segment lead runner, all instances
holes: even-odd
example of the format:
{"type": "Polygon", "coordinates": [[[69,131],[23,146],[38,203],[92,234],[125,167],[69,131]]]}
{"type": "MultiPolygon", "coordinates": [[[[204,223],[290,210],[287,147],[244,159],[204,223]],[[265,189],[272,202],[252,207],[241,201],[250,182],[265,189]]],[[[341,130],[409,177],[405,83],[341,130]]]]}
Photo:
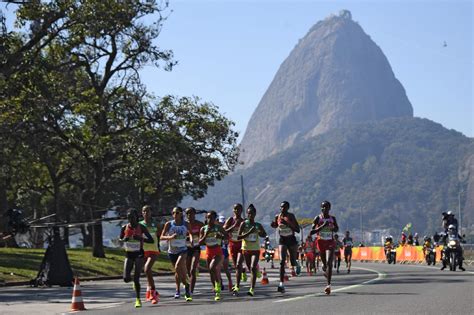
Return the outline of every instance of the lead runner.
{"type": "Polygon", "coordinates": [[[323,271],[327,281],[327,285],[324,291],[328,296],[331,292],[331,281],[334,252],[336,245],[334,235],[338,230],[338,225],[334,216],[329,215],[331,205],[329,201],[323,201],[321,204],[321,214],[315,217],[312,226],[311,234],[317,234],[316,244],[320,254],[323,266],[323,271]],[[330,252],[328,257],[326,251],[330,252]]]}

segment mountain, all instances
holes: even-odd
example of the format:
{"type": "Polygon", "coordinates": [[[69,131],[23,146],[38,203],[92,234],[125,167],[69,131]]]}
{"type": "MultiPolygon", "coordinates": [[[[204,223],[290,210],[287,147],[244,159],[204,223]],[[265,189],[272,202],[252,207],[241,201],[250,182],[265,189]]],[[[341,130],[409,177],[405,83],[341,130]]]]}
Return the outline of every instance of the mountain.
{"type": "Polygon", "coordinates": [[[460,204],[463,211],[462,225],[470,227],[474,237],[474,140],[429,120],[413,117],[413,110],[403,87],[395,77],[389,63],[381,50],[352,18],[348,11],[343,11],[337,16],[332,16],[316,24],[296,46],[281,66],[251,118],[241,145],[241,159],[245,164],[209,189],[205,198],[196,201],[184,200],[182,205],[215,210],[231,215],[231,205],[241,200],[240,175],[244,177],[247,205],[250,201],[256,205],[258,220],[266,224],[278,210],[278,204],[287,199],[298,218],[311,218],[318,214],[321,200],[330,200],[342,228],[359,229],[361,218],[366,230],[391,229],[396,236],[406,224],[411,222],[418,233],[432,233],[441,229],[441,213],[450,209],[456,213],[460,204]]]}
{"type": "MultiPolygon", "coordinates": [[[[312,218],[319,210],[319,203],[326,198],[333,203],[333,208],[343,228],[358,228],[361,210],[365,226],[379,229],[392,228],[398,231],[410,221],[419,233],[436,231],[440,229],[441,212],[451,209],[457,213],[459,189],[467,189],[468,181],[459,182],[458,173],[467,168],[469,156],[474,156],[474,140],[426,119],[406,117],[353,125],[333,130],[311,138],[252,166],[234,173],[212,187],[204,199],[192,202],[194,206],[207,209],[211,208],[230,214],[231,205],[240,201],[240,174],[244,178],[247,202],[253,202],[257,208],[259,220],[268,221],[278,210],[279,203],[284,200],[290,201],[292,210],[299,217],[312,218]]],[[[465,208],[463,226],[474,224],[474,209],[465,208]]]]}
{"type": "Polygon", "coordinates": [[[306,35],[295,47],[280,67],[249,121],[248,126],[240,145],[241,152],[240,159],[244,167],[251,167],[255,162],[260,161],[297,143],[333,129],[344,127],[348,124],[369,121],[377,121],[393,117],[413,117],[413,109],[400,82],[396,79],[387,59],[381,50],[352,18],[350,12],[344,10],[338,15],[333,15],[313,26],[306,35]]]}

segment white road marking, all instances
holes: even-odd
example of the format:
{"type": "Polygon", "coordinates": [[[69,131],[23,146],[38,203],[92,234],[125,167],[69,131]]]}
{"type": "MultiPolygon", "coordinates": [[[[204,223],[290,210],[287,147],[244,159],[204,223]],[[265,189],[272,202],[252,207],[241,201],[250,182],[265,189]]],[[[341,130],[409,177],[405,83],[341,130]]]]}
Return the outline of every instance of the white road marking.
{"type": "MultiPolygon", "coordinates": [[[[366,268],[358,267],[352,267],[352,269],[356,269],[363,270],[375,273],[377,274],[377,278],[371,279],[363,282],[359,284],[352,285],[332,290],[331,289],[331,293],[334,292],[338,292],[342,291],[356,288],[384,279],[387,275],[386,273],[380,272],[376,270],[366,268]]],[[[274,301],[274,303],[279,303],[284,302],[295,301],[311,297],[322,296],[326,295],[324,294],[326,293],[317,293],[313,294],[310,294],[298,297],[291,298],[274,301]]]]}
{"type": "MultiPolygon", "coordinates": [[[[431,266],[419,265],[406,265],[409,266],[413,266],[418,267],[431,269],[441,271],[440,268],[431,266]]],[[[463,273],[467,273],[474,274],[474,272],[470,271],[458,271],[456,272],[463,273]]],[[[448,269],[445,269],[445,271],[446,271],[450,272],[449,271],[449,266],[447,267],[448,269]]]]}

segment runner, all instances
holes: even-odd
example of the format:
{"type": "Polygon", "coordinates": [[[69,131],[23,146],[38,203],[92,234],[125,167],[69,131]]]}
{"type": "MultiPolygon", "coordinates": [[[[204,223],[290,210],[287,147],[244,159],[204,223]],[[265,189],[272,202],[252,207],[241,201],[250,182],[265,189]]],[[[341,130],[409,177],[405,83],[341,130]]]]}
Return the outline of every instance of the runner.
{"type": "Polygon", "coordinates": [[[123,242],[123,246],[126,252],[126,257],[124,263],[124,269],[123,278],[124,282],[129,283],[132,279],[131,273],[133,268],[135,267],[133,279],[133,285],[136,295],[135,307],[139,308],[142,306],[140,298],[140,283],[139,279],[143,266],[143,256],[144,258],[143,242],[150,243],[154,243],[153,238],[145,226],[139,224],[138,220],[139,218],[138,211],[134,209],[129,209],[127,216],[129,223],[122,227],[120,233],[119,240],[123,242]]]}
{"type": "Polygon", "coordinates": [[[218,214],[214,211],[207,212],[207,224],[201,230],[199,243],[207,245],[206,246],[207,261],[211,279],[215,294],[215,302],[220,300],[221,287],[220,282],[220,272],[223,259],[223,254],[221,245],[224,238],[228,236],[223,228],[215,223],[218,214]]]}
{"type": "Polygon", "coordinates": [[[185,210],[187,219],[191,232],[192,238],[188,238],[186,243],[187,245],[187,259],[186,263],[188,275],[190,278],[190,288],[191,294],[193,294],[197,278],[197,273],[199,262],[201,250],[199,243],[199,237],[201,228],[205,225],[202,222],[195,219],[196,211],[194,207],[190,207],[185,210]]]}
{"type": "Polygon", "coordinates": [[[334,233],[338,231],[338,225],[334,216],[329,215],[331,205],[329,201],[323,201],[321,204],[321,208],[322,214],[315,217],[312,227],[311,234],[317,234],[317,238],[316,243],[319,250],[322,261],[324,274],[327,279],[327,285],[324,292],[328,295],[331,293],[331,288],[332,266],[335,247],[336,246],[334,237],[334,233]],[[329,250],[329,255],[325,252],[329,250]]]}
{"type": "MultiPolygon", "coordinates": [[[[229,238],[227,237],[223,240],[222,244],[223,260],[222,267],[222,271],[225,273],[228,280],[228,289],[231,293],[232,291],[232,286],[233,288],[231,274],[229,270],[229,253],[228,249],[229,245],[229,238]]],[[[219,220],[218,221],[220,226],[223,226],[225,222],[226,221],[224,216],[219,216],[219,220]]],[[[221,289],[224,290],[224,285],[221,276],[221,289]]]]}
{"type": "Polygon", "coordinates": [[[242,266],[244,258],[241,252],[242,241],[238,239],[238,231],[241,224],[244,221],[242,217],[243,206],[238,203],[233,206],[233,210],[234,214],[233,217],[228,218],[224,225],[224,229],[230,236],[229,243],[229,247],[230,253],[236,273],[236,284],[232,290],[236,296],[239,292],[235,292],[234,288],[239,288],[241,280],[245,279],[246,282],[246,276],[245,272],[242,272],[242,268],[238,268],[239,265],[242,266]]]}
{"type": "Polygon", "coordinates": [[[341,248],[343,248],[343,244],[339,239],[338,233],[334,235],[336,245],[335,248],[334,255],[335,253],[334,265],[334,269],[335,267],[338,274],[339,272],[339,271],[341,260],[341,248]]]}
{"type": "MultiPolygon", "coordinates": [[[[263,227],[260,223],[256,222],[255,223],[256,209],[253,204],[250,204],[247,210],[247,220],[241,223],[239,230],[239,234],[238,239],[242,240],[242,252],[248,269],[251,270],[251,286],[247,294],[254,297],[254,291],[257,277],[258,267],[258,263],[260,255],[260,249],[259,236],[264,237],[267,235],[263,227]]],[[[237,286],[236,290],[238,294],[239,289],[237,286]]]]}
{"type": "Polygon", "coordinates": [[[315,247],[316,247],[311,235],[308,235],[305,242],[303,246],[306,258],[306,265],[307,273],[311,275],[315,272],[315,257],[314,253],[315,251],[315,247]]]}
{"type": "Polygon", "coordinates": [[[346,265],[347,271],[347,273],[350,273],[351,266],[352,254],[353,240],[351,236],[350,238],[350,232],[348,231],[346,231],[345,236],[343,240],[344,248],[344,257],[346,265]]]}
{"type": "Polygon", "coordinates": [[[157,304],[159,300],[159,294],[156,290],[152,272],[152,268],[160,252],[159,249],[159,236],[162,232],[162,228],[152,220],[152,209],[150,205],[145,205],[142,209],[142,215],[144,220],[140,221],[140,224],[146,227],[150,233],[153,238],[154,242],[153,244],[147,243],[144,244],[144,256],[145,262],[144,269],[147,279],[146,301],[151,301],[152,304],[157,304]]]}
{"type": "Polygon", "coordinates": [[[188,281],[186,265],[187,253],[186,238],[187,236],[192,237],[188,224],[183,218],[183,211],[181,207],[174,207],[172,213],[174,220],[166,222],[160,239],[169,241],[168,254],[169,257],[175,270],[175,278],[176,288],[175,299],[180,299],[180,282],[185,286],[185,301],[192,301],[189,282],[188,281]]]}
{"type": "Polygon", "coordinates": [[[296,218],[293,213],[288,212],[290,205],[288,201],[283,201],[280,206],[281,212],[280,214],[276,215],[274,220],[271,224],[271,227],[278,228],[279,234],[280,236],[279,241],[280,263],[280,283],[277,290],[279,292],[284,293],[285,289],[283,284],[285,272],[285,263],[288,251],[289,252],[291,265],[291,270],[292,276],[296,276],[295,268],[297,265],[297,255],[298,245],[295,233],[300,233],[300,228],[296,220],[296,218]]]}

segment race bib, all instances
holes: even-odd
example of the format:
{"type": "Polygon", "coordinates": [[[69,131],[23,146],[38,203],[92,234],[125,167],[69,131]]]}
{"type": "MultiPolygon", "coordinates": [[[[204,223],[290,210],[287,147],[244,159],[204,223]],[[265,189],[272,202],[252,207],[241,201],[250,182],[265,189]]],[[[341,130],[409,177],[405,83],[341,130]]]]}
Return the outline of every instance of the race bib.
{"type": "Polygon", "coordinates": [[[251,233],[253,234],[248,235],[246,239],[247,240],[251,242],[253,242],[257,241],[258,235],[255,233],[251,233]]]}
{"type": "Polygon", "coordinates": [[[234,241],[238,241],[238,234],[239,236],[238,230],[236,230],[234,229],[231,234],[231,240],[234,241]]]}
{"type": "Polygon", "coordinates": [[[331,240],[333,239],[333,235],[332,232],[325,231],[321,231],[319,235],[320,237],[320,239],[325,240],[331,240]]]}
{"type": "Polygon", "coordinates": [[[206,236],[206,240],[205,242],[207,246],[212,246],[221,245],[221,239],[215,238],[217,237],[208,236],[207,238],[206,236]]]}
{"type": "Polygon", "coordinates": [[[125,251],[130,252],[135,252],[140,251],[140,242],[132,242],[128,241],[130,242],[125,242],[123,248],[124,246],[125,251]]]}
{"type": "Polygon", "coordinates": [[[346,246],[350,247],[354,246],[353,245],[352,241],[346,241],[346,246]]]}
{"type": "Polygon", "coordinates": [[[289,236],[293,235],[293,232],[291,228],[286,225],[280,225],[279,228],[279,232],[280,236],[289,236]]]}
{"type": "Polygon", "coordinates": [[[170,243],[171,243],[171,247],[178,248],[186,247],[186,240],[183,238],[178,239],[174,238],[176,239],[172,239],[170,243]]]}

